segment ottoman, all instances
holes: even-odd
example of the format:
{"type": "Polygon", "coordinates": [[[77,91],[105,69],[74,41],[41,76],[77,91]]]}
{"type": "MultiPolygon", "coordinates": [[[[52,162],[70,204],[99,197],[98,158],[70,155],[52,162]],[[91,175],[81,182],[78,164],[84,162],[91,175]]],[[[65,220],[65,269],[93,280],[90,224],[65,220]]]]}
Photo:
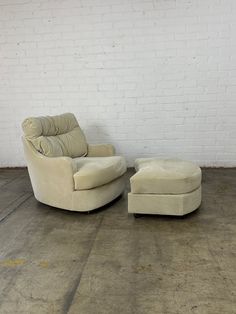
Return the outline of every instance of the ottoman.
{"type": "Polygon", "coordinates": [[[162,160],[155,158],[140,158],[135,160],[135,166],[136,174],[130,177],[131,191],[128,195],[128,212],[130,213],[172,215],[176,215],[181,216],[189,213],[197,209],[201,203],[201,181],[202,177],[201,170],[198,166],[191,162],[173,159],[162,160]]]}

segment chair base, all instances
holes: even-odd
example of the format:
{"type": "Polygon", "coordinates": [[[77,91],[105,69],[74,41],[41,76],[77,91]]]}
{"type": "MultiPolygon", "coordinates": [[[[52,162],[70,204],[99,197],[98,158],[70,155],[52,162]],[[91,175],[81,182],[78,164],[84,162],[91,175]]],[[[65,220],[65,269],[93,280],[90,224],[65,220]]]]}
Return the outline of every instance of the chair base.
{"type": "Polygon", "coordinates": [[[50,198],[45,196],[47,194],[41,195],[35,195],[35,197],[38,201],[47,205],[66,210],[72,211],[85,212],[89,212],[99,208],[109,203],[115,199],[122,194],[125,188],[125,177],[124,175],[107,184],[90,190],[73,191],[61,202],[57,197],[53,198],[49,194],[50,198]]]}
{"type": "Polygon", "coordinates": [[[109,203],[114,200],[120,195],[122,194],[125,189],[125,177],[123,174],[122,176],[113,181],[109,183],[93,189],[77,191],[74,191],[72,195],[72,208],[66,208],[69,210],[84,212],[85,211],[91,211],[101,207],[109,203]]]}
{"type": "Polygon", "coordinates": [[[152,214],[167,215],[182,216],[187,214],[195,210],[200,206],[201,202],[201,187],[192,192],[184,194],[173,195],[169,194],[138,194],[128,193],[128,212],[135,214],[152,214]]]}

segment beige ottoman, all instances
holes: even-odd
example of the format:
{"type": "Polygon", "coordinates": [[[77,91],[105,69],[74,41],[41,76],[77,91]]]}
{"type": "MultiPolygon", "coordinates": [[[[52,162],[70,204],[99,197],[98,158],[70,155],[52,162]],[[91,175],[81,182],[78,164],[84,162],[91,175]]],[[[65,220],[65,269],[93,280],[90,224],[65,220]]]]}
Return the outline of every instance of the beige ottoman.
{"type": "Polygon", "coordinates": [[[201,170],[198,166],[191,162],[179,160],[163,160],[155,158],[140,158],[135,161],[136,174],[130,177],[131,191],[128,195],[128,213],[173,215],[177,215],[179,216],[187,214],[197,209],[201,203],[201,170]]]}

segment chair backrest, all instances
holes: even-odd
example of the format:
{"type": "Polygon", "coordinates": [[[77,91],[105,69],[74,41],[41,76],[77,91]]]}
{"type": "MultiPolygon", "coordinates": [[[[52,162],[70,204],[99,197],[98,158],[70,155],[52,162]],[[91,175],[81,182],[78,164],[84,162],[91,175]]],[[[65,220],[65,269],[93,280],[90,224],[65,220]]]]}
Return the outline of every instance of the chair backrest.
{"type": "Polygon", "coordinates": [[[53,157],[68,156],[73,158],[78,157],[85,156],[87,153],[87,144],[85,136],[78,123],[75,116],[71,113],[66,113],[59,115],[55,116],[35,117],[31,117],[24,120],[22,124],[22,129],[23,129],[25,138],[32,143],[33,147],[39,152],[44,155],[48,157],[53,157]]]}

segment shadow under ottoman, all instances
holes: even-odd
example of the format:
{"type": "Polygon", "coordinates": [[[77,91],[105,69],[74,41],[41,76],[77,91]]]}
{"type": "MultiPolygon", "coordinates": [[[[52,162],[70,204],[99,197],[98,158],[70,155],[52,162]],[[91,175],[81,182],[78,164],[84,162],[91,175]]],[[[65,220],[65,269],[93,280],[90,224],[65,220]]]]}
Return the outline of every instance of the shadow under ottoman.
{"type": "Polygon", "coordinates": [[[189,213],[197,209],[201,203],[201,181],[202,177],[201,170],[198,166],[191,162],[171,159],[163,160],[155,158],[140,158],[135,161],[136,174],[130,177],[131,191],[128,195],[128,213],[175,215],[181,216],[189,213]]]}

